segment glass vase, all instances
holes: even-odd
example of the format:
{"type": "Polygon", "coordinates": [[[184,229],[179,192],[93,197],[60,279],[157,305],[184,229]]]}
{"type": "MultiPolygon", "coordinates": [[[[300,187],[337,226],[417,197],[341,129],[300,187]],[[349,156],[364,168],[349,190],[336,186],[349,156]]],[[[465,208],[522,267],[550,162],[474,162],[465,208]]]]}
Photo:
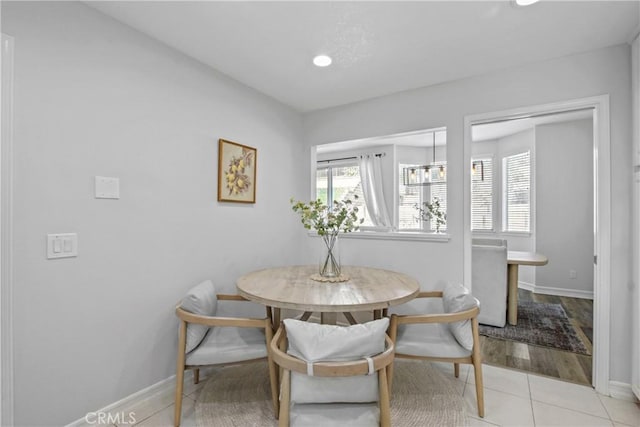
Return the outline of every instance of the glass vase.
{"type": "Polygon", "coordinates": [[[321,236],[323,243],[320,257],[319,270],[320,276],[327,278],[334,278],[340,276],[341,269],[339,251],[339,241],[338,234],[331,235],[327,235],[321,236]]]}

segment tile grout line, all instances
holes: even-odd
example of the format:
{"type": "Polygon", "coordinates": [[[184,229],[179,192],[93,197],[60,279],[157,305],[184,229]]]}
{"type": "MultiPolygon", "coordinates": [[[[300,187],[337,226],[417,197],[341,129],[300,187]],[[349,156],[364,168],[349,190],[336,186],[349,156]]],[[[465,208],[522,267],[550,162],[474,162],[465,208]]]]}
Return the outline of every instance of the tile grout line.
{"type": "Polygon", "coordinates": [[[603,407],[608,416],[610,421],[613,423],[617,422],[613,419],[612,415],[607,408],[607,407],[604,403],[601,398],[601,395],[598,393],[596,393],[597,396],[599,401],[603,407]]]}
{"type": "Polygon", "coordinates": [[[597,415],[580,410],[547,402],[531,399],[532,404],[534,402],[539,403],[561,409],[563,409],[592,417],[613,422],[617,422],[612,419],[602,401],[601,403],[604,408],[608,418],[604,418],[601,416],[597,415]]]}
{"type": "Polygon", "coordinates": [[[536,426],[536,418],[533,403],[534,402],[531,390],[531,386],[530,381],[529,374],[526,374],[527,385],[529,393],[529,398],[531,411],[533,423],[534,427],[536,426]]]}

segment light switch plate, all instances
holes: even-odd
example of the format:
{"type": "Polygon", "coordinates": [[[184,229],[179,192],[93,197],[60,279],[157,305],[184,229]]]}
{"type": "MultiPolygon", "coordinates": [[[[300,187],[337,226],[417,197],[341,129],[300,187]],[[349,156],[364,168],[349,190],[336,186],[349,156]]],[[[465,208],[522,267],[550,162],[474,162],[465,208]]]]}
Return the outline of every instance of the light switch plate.
{"type": "Polygon", "coordinates": [[[111,177],[95,176],[95,198],[114,199],[120,199],[119,188],[119,178],[115,177],[111,177]]]}
{"type": "Polygon", "coordinates": [[[76,233],[60,233],[58,234],[47,234],[47,258],[52,259],[72,257],[76,257],[78,254],[78,242],[76,233]]]}

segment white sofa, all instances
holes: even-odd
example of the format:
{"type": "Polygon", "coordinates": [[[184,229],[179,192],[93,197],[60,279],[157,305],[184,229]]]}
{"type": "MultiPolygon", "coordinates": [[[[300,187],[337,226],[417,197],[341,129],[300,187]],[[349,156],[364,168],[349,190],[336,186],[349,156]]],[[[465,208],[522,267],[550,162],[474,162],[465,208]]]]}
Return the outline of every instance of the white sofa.
{"type": "Polygon", "coordinates": [[[499,239],[472,239],[472,280],[471,287],[472,293],[480,302],[480,312],[478,316],[479,323],[499,327],[504,327],[506,322],[507,296],[507,241],[499,239]]]}

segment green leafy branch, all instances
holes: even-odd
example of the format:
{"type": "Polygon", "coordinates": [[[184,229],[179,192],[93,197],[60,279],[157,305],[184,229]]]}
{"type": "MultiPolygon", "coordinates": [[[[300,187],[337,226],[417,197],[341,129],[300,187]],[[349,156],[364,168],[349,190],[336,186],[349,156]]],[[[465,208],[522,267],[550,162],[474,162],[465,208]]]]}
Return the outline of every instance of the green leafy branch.
{"type": "Polygon", "coordinates": [[[312,201],[305,203],[291,198],[292,210],[301,216],[301,221],[304,227],[309,230],[314,229],[320,236],[335,235],[341,232],[347,233],[358,230],[360,225],[364,220],[364,218],[358,218],[358,209],[351,200],[347,199],[343,201],[334,201],[331,209],[320,200],[312,201]]]}
{"type": "Polygon", "coordinates": [[[436,225],[436,232],[439,232],[442,226],[446,225],[446,214],[441,205],[439,197],[434,197],[433,202],[423,202],[422,206],[415,204],[414,207],[418,212],[418,219],[426,222],[430,222],[434,218],[436,225]]]}

